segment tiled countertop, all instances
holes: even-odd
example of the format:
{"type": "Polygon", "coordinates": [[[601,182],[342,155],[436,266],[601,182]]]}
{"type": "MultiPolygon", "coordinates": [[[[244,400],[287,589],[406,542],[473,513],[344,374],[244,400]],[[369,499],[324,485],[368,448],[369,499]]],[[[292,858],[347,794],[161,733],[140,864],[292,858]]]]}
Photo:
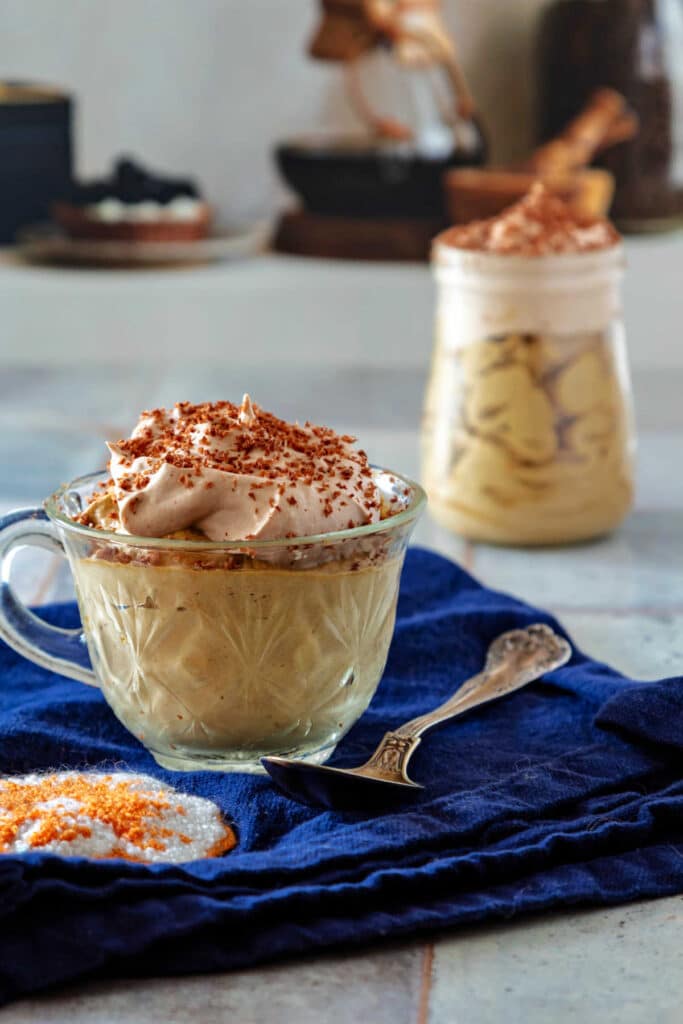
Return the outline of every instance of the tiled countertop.
{"type": "MultiPolygon", "coordinates": [[[[490,1024],[562,1024],[578,1017],[603,1024],[672,1024],[681,1018],[683,896],[624,907],[575,912],[458,931],[426,940],[361,950],[217,976],[93,983],[0,1010],[0,1024],[40,1021],[46,1024],[145,1024],[149,1022],[212,1024],[230,1019],[245,1024],[371,1022],[375,1024],[490,1024]]],[[[104,368],[2,369],[0,376],[0,510],[39,501],[56,483],[102,464],[102,438],[127,431],[133,411],[165,401],[238,396],[245,385],[253,386],[260,401],[285,415],[305,415],[359,433],[373,460],[418,474],[418,421],[424,374],[420,369],[361,370],[243,365],[140,369],[121,363],[104,368]]],[[[487,584],[511,591],[558,614],[579,645],[636,678],[654,678],[683,672],[683,481],[680,476],[681,374],[652,371],[635,375],[641,431],[636,510],[619,533],[607,540],[571,548],[534,551],[496,549],[463,543],[425,519],[415,540],[461,561],[487,584]]],[[[24,569],[20,592],[28,599],[41,602],[69,595],[68,573],[46,555],[19,553],[16,570],[24,569]]]]}

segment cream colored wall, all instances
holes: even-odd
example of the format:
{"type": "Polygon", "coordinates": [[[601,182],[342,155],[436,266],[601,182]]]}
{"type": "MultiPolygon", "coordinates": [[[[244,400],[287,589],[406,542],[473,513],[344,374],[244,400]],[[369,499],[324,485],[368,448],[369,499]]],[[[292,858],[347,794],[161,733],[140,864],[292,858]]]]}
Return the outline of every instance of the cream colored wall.
{"type": "MultiPolygon", "coordinates": [[[[168,171],[195,173],[227,219],[239,220],[267,214],[284,199],[270,160],[271,144],[280,137],[325,126],[348,127],[352,122],[344,104],[337,69],[305,60],[303,51],[317,13],[314,0],[2,0],[0,7],[0,76],[29,77],[64,84],[78,97],[78,163],[83,174],[103,171],[112,156],[127,150],[168,171]]],[[[494,155],[501,159],[523,153],[529,142],[532,86],[530,60],[534,21],[547,0],[443,0],[446,14],[494,142],[494,155]]]]}

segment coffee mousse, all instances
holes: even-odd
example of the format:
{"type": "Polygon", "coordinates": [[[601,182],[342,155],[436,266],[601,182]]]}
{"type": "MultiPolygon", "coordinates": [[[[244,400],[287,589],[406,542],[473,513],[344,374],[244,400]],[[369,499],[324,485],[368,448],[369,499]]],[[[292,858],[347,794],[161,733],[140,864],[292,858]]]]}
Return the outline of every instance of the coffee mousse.
{"type": "Polygon", "coordinates": [[[437,237],[434,256],[441,294],[437,315],[437,338],[425,412],[424,439],[424,477],[435,517],[446,526],[474,540],[529,545],[564,543],[601,535],[621,523],[633,499],[632,426],[627,369],[621,331],[619,286],[623,257],[619,234],[606,219],[580,217],[539,183],[521,200],[495,218],[453,228],[437,237]]]}
{"type": "Polygon", "coordinates": [[[124,725],[167,767],[207,767],[256,763],[263,754],[294,752],[324,758],[367,706],[381,677],[394,625],[403,549],[381,527],[411,502],[410,489],[394,476],[374,471],[351,437],[319,426],[290,424],[262,410],[246,396],[240,406],[225,402],[179,405],[142,414],[130,438],[110,444],[110,479],[98,490],[78,521],[94,530],[90,554],[73,565],[80,607],[93,663],[107,700],[124,725]]]}

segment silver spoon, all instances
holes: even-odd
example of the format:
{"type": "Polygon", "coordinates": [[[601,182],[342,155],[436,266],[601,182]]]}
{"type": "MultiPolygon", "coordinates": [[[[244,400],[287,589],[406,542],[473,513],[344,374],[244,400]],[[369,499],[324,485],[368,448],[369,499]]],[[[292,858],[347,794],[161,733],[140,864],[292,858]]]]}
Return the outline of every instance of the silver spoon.
{"type": "Polygon", "coordinates": [[[518,690],[563,665],[570,659],[572,651],[569,643],[544,624],[535,624],[526,628],[506,632],[493,641],[488,650],[483,670],[463,684],[451,698],[431,712],[411,720],[394,731],[387,732],[369,760],[357,768],[343,769],[275,756],[264,757],[260,761],[279,789],[295,800],[334,809],[367,807],[370,803],[423,787],[411,780],[407,772],[408,762],[427,730],[479,706],[518,690]]]}

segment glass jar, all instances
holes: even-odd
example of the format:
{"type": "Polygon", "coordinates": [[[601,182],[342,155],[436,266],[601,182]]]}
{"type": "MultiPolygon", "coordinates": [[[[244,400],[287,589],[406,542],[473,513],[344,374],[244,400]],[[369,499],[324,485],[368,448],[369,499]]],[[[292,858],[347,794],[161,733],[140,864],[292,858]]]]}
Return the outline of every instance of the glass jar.
{"type": "Polygon", "coordinates": [[[634,430],[629,376],[619,300],[624,251],[620,245],[597,251],[531,257],[459,250],[437,238],[433,252],[438,290],[435,349],[426,398],[423,429],[423,476],[434,517],[443,525],[471,539],[513,545],[558,544],[586,539],[612,531],[627,514],[633,499],[634,430]]]}
{"type": "Polygon", "coordinates": [[[538,41],[538,96],[541,138],[551,138],[577,113],[595,89],[608,85],[622,93],[639,118],[639,131],[633,139],[612,147],[600,159],[600,163],[616,175],[616,192],[611,214],[623,230],[658,230],[683,223],[683,3],[679,0],[555,0],[545,11],[540,21],[538,41]]]}

